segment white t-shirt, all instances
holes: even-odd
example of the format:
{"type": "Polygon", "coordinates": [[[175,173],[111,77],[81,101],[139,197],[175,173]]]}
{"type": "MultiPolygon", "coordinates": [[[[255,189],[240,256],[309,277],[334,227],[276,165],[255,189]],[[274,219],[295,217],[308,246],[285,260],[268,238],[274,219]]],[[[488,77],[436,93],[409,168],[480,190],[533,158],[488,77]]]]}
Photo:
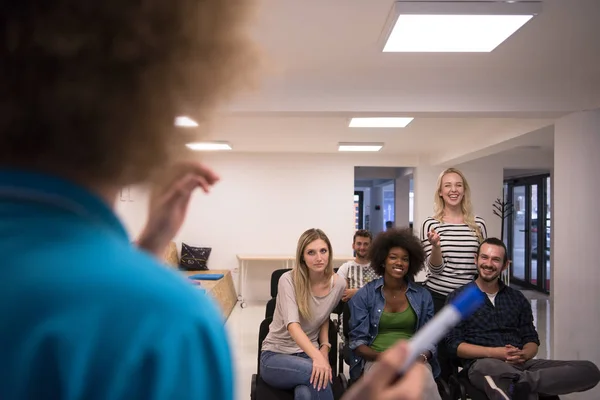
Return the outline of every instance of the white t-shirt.
{"type": "Polygon", "coordinates": [[[359,289],[371,281],[376,279],[379,277],[370,266],[370,263],[364,264],[359,264],[353,260],[345,262],[338,270],[337,274],[345,280],[347,284],[347,289],[359,289]]]}
{"type": "Polygon", "coordinates": [[[329,317],[332,311],[340,301],[345,289],[345,281],[332,275],[331,287],[329,293],[321,297],[310,295],[308,305],[312,316],[311,320],[306,320],[300,315],[295,295],[292,271],[288,271],[282,275],[279,281],[275,312],[269,328],[269,332],[262,344],[262,350],[286,354],[295,354],[303,351],[291,336],[287,328],[290,323],[297,322],[315,347],[318,348],[318,340],[321,326],[329,317]]]}
{"type": "Polygon", "coordinates": [[[492,294],[487,293],[486,292],[487,296],[493,305],[495,306],[495,298],[497,294],[497,292],[492,294]]]}

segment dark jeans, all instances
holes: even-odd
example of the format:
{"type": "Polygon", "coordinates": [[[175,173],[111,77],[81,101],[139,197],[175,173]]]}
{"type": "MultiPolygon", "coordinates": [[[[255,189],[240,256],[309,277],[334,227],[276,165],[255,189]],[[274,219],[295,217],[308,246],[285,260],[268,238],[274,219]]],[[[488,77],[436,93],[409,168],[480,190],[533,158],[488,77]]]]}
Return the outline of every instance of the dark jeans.
{"type": "Polygon", "coordinates": [[[589,361],[566,361],[535,359],[531,359],[520,365],[512,365],[497,359],[486,358],[475,361],[469,369],[468,376],[472,384],[480,390],[484,390],[485,375],[491,376],[498,385],[506,390],[513,379],[517,382],[526,382],[531,391],[528,399],[538,399],[537,393],[542,393],[548,395],[560,395],[589,390],[598,384],[600,378],[600,372],[597,366],[589,361]]]}
{"type": "Polygon", "coordinates": [[[318,391],[310,383],[310,379],[312,372],[312,361],[305,353],[289,354],[285,354],[268,351],[262,351],[260,361],[260,375],[267,384],[278,389],[294,389],[294,400],[334,400],[331,382],[327,382],[327,386],[318,391]]]}
{"type": "MultiPolygon", "coordinates": [[[[441,371],[439,377],[448,382],[449,378],[452,374],[452,367],[451,360],[446,347],[445,339],[442,339],[437,345],[437,356],[441,371]]],[[[447,297],[428,288],[433,300],[434,310],[434,314],[437,314],[445,305],[447,297]]]]}

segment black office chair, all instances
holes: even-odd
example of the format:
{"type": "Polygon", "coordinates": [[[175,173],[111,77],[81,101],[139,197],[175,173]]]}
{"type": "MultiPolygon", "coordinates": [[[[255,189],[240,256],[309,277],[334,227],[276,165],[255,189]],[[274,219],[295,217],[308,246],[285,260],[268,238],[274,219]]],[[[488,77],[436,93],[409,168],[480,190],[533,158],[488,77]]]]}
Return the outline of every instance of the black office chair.
{"type": "Polygon", "coordinates": [[[278,290],[278,284],[279,280],[283,274],[289,271],[291,271],[291,269],[283,268],[285,269],[280,269],[273,271],[271,275],[270,286],[270,292],[271,298],[276,298],[278,290]]]}
{"type": "MultiPolygon", "coordinates": [[[[267,318],[261,322],[259,330],[257,366],[257,373],[252,375],[251,388],[251,400],[293,400],[294,396],[294,391],[277,389],[270,386],[263,381],[260,376],[260,354],[263,342],[269,331],[269,326],[273,318],[267,318]]],[[[332,391],[333,389],[334,399],[340,399],[347,388],[348,384],[346,377],[342,374],[338,375],[336,363],[337,359],[337,333],[334,328],[332,321],[330,319],[329,334],[329,341],[332,346],[329,356],[329,361],[332,368],[333,382],[332,391]]]]}
{"type": "MultiPolygon", "coordinates": [[[[343,340],[339,344],[338,352],[339,356],[339,361],[338,370],[343,371],[344,362],[350,366],[351,351],[349,345],[349,330],[350,310],[348,302],[344,302],[342,306],[341,321],[342,332],[342,336],[343,340]]],[[[351,378],[348,382],[350,387],[354,382],[351,378]]]]}
{"type": "Polygon", "coordinates": [[[267,303],[265,311],[265,318],[272,318],[274,314],[276,303],[276,298],[278,291],[278,284],[279,280],[283,274],[291,270],[292,269],[279,269],[272,272],[270,280],[270,291],[271,299],[267,303]]]}
{"type": "Polygon", "coordinates": [[[276,298],[272,298],[267,302],[265,310],[265,318],[272,318],[274,315],[276,304],[276,298]]]}

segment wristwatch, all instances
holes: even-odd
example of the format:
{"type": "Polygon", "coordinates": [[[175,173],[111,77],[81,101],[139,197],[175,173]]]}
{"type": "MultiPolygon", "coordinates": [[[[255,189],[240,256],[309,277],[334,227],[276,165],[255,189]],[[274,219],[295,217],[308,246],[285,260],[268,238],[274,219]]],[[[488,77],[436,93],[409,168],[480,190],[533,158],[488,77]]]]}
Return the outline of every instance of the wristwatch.
{"type": "Polygon", "coordinates": [[[423,359],[424,363],[427,363],[428,362],[428,358],[426,354],[425,353],[421,353],[420,355],[423,359]]]}

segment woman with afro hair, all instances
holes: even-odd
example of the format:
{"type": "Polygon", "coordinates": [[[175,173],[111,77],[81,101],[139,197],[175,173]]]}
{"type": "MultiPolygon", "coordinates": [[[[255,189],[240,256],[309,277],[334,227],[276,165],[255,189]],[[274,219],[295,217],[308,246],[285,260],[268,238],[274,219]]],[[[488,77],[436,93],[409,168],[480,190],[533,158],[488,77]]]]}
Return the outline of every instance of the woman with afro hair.
{"type": "MultiPolygon", "coordinates": [[[[414,281],[416,274],[424,268],[425,254],[420,241],[409,229],[391,229],[379,234],[370,246],[369,257],[373,269],[381,277],[362,287],[349,302],[350,316],[350,347],[352,351],[350,376],[355,380],[363,373],[367,373],[383,352],[400,340],[408,340],[434,316],[433,300],[428,290],[414,281]]],[[[441,399],[434,379],[439,373],[439,365],[436,358],[436,345],[432,342],[428,350],[420,355],[418,359],[427,366],[431,372],[426,381],[424,399],[441,399]]]]}

